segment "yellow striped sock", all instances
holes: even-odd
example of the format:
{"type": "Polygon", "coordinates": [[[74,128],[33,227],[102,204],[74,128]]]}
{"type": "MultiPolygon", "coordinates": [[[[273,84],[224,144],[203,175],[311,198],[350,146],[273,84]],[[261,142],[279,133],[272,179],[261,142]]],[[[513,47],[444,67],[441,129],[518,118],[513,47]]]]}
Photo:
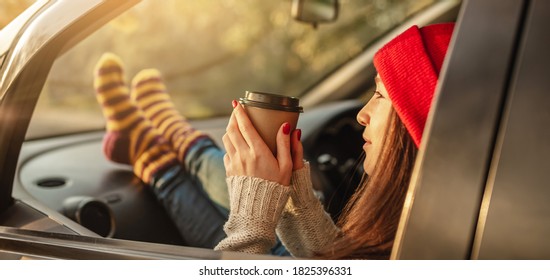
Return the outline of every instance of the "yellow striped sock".
{"type": "Polygon", "coordinates": [[[150,183],[156,172],[178,162],[170,146],[154,128],[150,122],[143,114],[131,99],[124,78],[123,68],[121,60],[114,54],[106,53],[100,59],[96,65],[95,69],[94,86],[96,90],[96,97],[107,123],[105,127],[107,131],[103,140],[103,151],[106,157],[114,162],[132,165],[136,175],[146,183],[150,183]]]}
{"type": "Polygon", "coordinates": [[[137,74],[132,81],[132,89],[131,96],[145,115],[162,135],[166,139],[170,142],[180,162],[184,162],[185,156],[192,144],[198,139],[208,137],[202,132],[194,129],[189,123],[185,117],[181,115],[175,107],[168,93],[160,72],[156,69],[144,69],[137,74]]]}

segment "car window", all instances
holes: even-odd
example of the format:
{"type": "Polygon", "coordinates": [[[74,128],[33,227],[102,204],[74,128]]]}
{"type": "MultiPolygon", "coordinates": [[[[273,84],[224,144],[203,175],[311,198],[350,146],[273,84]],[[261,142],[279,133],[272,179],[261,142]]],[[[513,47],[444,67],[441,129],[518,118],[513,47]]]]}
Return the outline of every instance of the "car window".
{"type": "Polygon", "coordinates": [[[0,30],[14,19],[21,13],[35,2],[35,0],[19,0],[15,1],[0,1],[0,30]]]}
{"type": "Polygon", "coordinates": [[[291,1],[215,1],[211,0],[191,1],[165,0],[160,6],[158,1],[144,0],[99,30],[59,57],[52,68],[37,104],[27,135],[28,139],[104,128],[104,121],[94,96],[93,81],[93,66],[104,52],[116,53],[125,62],[125,74],[128,81],[140,70],[146,68],[156,68],[160,70],[173,100],[182,114],[191,119],[201,119],[230,114],[231,101],[241,96],[248,90],[262,91],[294,96],[300,96],[324,77],[358,54],[375,39],[400,23],[406,18],[431,4],[434,0],[373,0],[340,1],[340,15],[335,23],[319,25],[317,28],[291,19],[290,11],[291,1]]]}

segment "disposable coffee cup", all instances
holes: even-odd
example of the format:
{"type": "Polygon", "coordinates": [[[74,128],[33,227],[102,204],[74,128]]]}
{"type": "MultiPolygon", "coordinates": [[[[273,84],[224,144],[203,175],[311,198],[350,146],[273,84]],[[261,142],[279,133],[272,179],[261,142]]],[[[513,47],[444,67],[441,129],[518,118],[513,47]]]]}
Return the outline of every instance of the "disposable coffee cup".
{"type": "Polygon", "coordinates": [[[290,132],[295,129],[299,118],[299,114],[303,112],[303,108],[299,106],[299,98],[261,92],[246,91],[244,98],[240,98],[239,101],[243,106],[249,118],[261,137],[265,142],[275,156],[277,152],[276,136],[282,124],[286,122],[290,123],[290,132]]]}

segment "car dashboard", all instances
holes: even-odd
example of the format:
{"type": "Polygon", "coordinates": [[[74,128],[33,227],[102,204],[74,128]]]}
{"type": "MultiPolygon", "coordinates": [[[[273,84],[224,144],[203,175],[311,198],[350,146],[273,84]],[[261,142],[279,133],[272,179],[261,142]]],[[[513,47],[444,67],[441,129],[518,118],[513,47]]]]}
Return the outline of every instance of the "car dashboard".
{"type": "MultiPolygon", "coordinates": [[[[75,232],[85,232],[82,227],[100,236],[128,240],[177,245],[188,245],[180,236],[176,227],[148,187],[134,176],[130,166],[113,163],[107,160],[102,153],[102,141],[104,130],[35,140],[25,142],[21,151],[16,183],[14,187],[14,198],[23,201],[29,205],[40,205],[49,211],[49,216],[59,221],[67,228],[75,232]]],[[[351,100],[327,104],[308,110],[300,116],[298,126],[302,131],[305,159],[310,162],[314,186],[332,217],[337,218],[346,200],[353,191],[347,185],[355,185],[362,175],[361,164],[357,164],[361,154],[362,128],[356,121],[355,116],[363,104],[356,100],[351,100]]],[[[226,116],[213,119],[192,121],[192,125],[208,134],[223,148],[221,140],[228,120],[226,116]]]]}

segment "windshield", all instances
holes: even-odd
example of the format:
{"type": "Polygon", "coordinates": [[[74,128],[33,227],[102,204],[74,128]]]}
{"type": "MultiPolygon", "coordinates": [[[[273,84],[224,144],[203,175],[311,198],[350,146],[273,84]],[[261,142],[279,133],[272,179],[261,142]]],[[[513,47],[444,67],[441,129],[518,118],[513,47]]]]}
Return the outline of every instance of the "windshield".
{"type": "Polygon", "coordinates": [[[94,96],[92,81],[94,65],[103,53],[111,52],[121,57],[125,64],[125,74],[128,81],[143,68],[156,68],[160,70],[173,100],[181,113],[192,120],[227,115],[231,112],[231,100],[241,97],[246,90],[262,91],[299,97],[324,77],[358,54],[377,37],[396,26],[406,18],[430,4],[434,0],[372,0],[340,1],[340,14],[336,23],[320,24],[317,28],[291,19],[291,1],[258,1],[254,0],[224,1],[207,0],[193,1],[163,0],[161,5],[158,1],[145,0],[106,25],[57,59],[51,71],[38,101],[27,135],[27,139],[92,130],[103,129],[105,123],[94,96]]]}
{"type": "Polygon", "coordinates": [[[27,8],[31,6],[36,0],[19,0],[15,1],[0,1],[0,30],[13,20],[15,18],[27,8]]]}

